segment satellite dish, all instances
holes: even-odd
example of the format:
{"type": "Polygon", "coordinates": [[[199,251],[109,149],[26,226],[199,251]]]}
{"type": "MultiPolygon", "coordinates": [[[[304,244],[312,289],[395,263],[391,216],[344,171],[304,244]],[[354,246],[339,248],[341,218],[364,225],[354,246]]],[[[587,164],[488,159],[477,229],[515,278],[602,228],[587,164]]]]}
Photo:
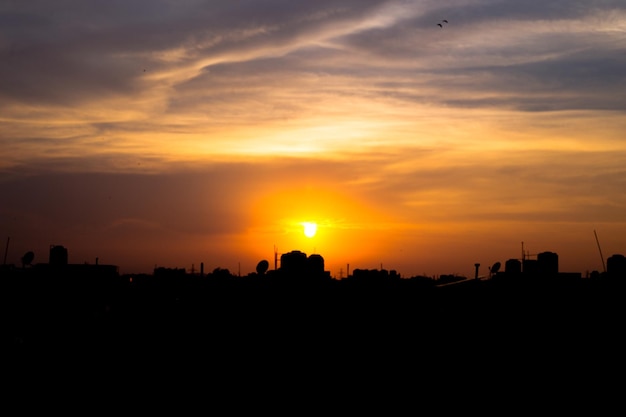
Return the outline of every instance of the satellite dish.
{"type": "Polygon", "coordinates": [[[497,263],[494,263],[491,269],[491,273],[495,274],[496,273],[498,272],[501,266],[501,263],[499,262],[495,262],[497,263]]]}
{"type": "Polygon", "coordinates": [[[268,270],[269,266],[269,262],[266,260],[262,260],[257,264],[256,269],[256,270],[259,275],[263,275],[268,270]]]}
{"type": "Polygon", "coordinates": [[[30,251],[29,251],[25,253],[21,259],[22,263],[23,266],[30,265],[31,265],[34,259],[34,252],[30,251]]]}

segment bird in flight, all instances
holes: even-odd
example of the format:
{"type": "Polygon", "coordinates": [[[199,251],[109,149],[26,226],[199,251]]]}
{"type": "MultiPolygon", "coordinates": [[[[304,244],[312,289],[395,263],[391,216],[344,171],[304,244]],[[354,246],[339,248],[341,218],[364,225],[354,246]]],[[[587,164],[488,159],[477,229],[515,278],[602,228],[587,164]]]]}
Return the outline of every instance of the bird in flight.
{"type": "Polygon", "coordinates": [[[441,22],[448,23],[448,21],[444,19],[445,20],[441,20],[443,21],[441,22]]]}
{"type": "Polygon", "coordinates": [[[442,27],[442,24],[440,23],[436,24],[440,27],[442,27]]]}

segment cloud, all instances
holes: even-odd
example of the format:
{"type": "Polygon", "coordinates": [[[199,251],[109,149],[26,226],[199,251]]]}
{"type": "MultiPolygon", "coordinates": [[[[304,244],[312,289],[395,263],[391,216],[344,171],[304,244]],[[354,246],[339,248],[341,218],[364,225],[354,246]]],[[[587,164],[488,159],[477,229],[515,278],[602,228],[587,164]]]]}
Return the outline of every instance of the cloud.
{"type": "MultiPolygon", "coordinates": [[[[169,103],[197,102],[188,93],[188,86],[209,91],[217,87],[221,95],[228,85],[240,84],[243,79],[251,90],[268,86],[268,79],[282,80],[298,74],[326,74],[336,77],[349,75],[355,85],[391,85],[397,80],[406,80],[411,72],[447,97],[446,105],[463,105],[469,84],[495,95],[516,98],[510,91],[510,79],[519,79],[540,85],[551,83],[555,75],[566,72],[572,85],[623,80],[617,71],[624,62],[614,54],[623,39],[624,7],[618,3],[565,2],[561,3],[525,2],[523,6],[505,2],[458,1],[442,7],[435,2],[317,2],[308,5],[282,1],[260,2],[139,2],[125,2],[33,3],[18,5],[2,13],[3,29],[0,72],[0,87],[5,97],[3,107],[13,106],[8,99],[40,106],[45,103],[69,106],[110,99],[110,109],[127,100],[127,107],[144,108],[146,101],[160,101],[161,107],[146,108],[145,118],[153,111],[169,111],[169,103]],[[604,68],[602,72],[611,71],[612,78],[598,77],[598,71],[572,71],[581,66],[585,68],[604,68]],[[451,21],[444,34],[432,28],[443,16],[451,21]]],[[[473,105],[481,106],[489,103],[478,99],[473,105]]],[[[398,93],[389,87],[387,94],[398,93]]],[[[547,103],[546,108],[558,107],[547,103]]]]}

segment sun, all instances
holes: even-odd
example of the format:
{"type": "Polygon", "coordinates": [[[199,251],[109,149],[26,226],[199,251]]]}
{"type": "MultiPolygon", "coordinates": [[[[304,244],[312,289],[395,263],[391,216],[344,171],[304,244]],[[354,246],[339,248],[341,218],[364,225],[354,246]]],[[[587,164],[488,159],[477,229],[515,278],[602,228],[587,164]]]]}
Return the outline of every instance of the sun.
{"type": "Polygon", "coordinates": [[[313,222],[306,222],[302,223],[304,230],[304,234],[306,237],[311,238],[315,236],[317,231],[317,224],[313,222]]]}

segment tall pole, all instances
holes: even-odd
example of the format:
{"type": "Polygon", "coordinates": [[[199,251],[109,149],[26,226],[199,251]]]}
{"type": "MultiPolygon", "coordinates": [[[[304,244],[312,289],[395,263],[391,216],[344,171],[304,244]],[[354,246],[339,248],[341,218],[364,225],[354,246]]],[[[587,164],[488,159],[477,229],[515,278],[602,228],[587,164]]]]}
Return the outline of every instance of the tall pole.
{"type": "Polygon", "coordinates": [[[606,268],[604,260],[600,246],[596,231],[594,229],[594,233],[597,244],[602,262],[603,268],[603,270],[606,274],[606,268]]]}

